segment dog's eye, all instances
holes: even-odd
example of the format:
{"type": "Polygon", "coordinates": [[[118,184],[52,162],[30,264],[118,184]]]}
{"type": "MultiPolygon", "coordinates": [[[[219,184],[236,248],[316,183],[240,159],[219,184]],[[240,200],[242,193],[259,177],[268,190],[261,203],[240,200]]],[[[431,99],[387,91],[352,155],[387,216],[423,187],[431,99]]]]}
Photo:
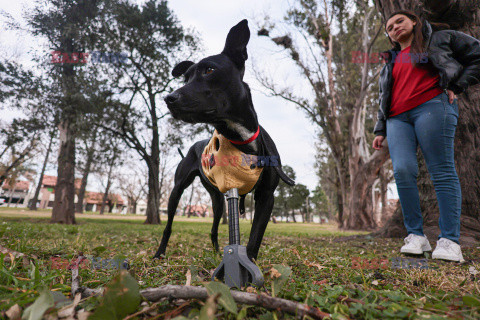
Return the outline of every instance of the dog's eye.
{"type": "Polygon", "coordinates": [[[205,74],[207,75],[213,73],[215,69],[211,67],[209,67],[205,69],[205,74]]]}

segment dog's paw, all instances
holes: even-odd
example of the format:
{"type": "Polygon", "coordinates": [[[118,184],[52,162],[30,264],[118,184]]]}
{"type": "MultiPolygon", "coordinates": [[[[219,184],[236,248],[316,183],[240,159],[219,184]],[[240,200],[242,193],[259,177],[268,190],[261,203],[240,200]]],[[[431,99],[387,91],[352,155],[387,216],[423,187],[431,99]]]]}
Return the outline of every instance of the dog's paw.
{"type": "Polygon", "coordinates": [[[157,254],[151,258],[153,259],[151,260],[162,260],[166,257],[165,254],[157,254]]]}

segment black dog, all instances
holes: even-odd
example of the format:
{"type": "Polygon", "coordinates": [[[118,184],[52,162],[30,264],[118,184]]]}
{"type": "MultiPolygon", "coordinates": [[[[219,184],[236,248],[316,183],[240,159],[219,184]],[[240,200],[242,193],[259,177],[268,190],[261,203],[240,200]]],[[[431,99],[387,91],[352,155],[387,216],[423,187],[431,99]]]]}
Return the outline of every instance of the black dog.
{"type": "MultiPolygon", "coordinates": [[[[173,117],[189,123],[211,123],[221,135],[234,142],[236,147],[242,152],[249,155],[256,155],[260,159],[275,159],[271,164],[257,163],[264,168],[254,188],[255,212],[247,249],[248,258],[256,259],[266,227],[270,218],[274,202],[274,193],[280,178],[291,186],[295,183],[282,171],[279,154],[274,143],[266,131],[258,123],[257,116],[253,106],[250,90],[247,84],[243,82],[247,52],[246,48],[250,35],[247,20],[243,20],[231,29],[227,37],[225,47],[221,54],[205,58],[196,64],[190,61],[182,61],[171,71],[174,77],[185,76],[185,85],[164,98],[173,117]]],[[[224,201],[224,194],[211,184],[202,171],[202,153],[209,139],[195,143],[178,165],[175,175],[174,187],[171,193],[168,204],[168,220],[159,248],[153,258],[158,258],[165,253],[171,232],[172,224],[179,200],[183,192],[193,181],[196,176],[200,176],[201,182],[211,196],[214,219],[210,237],[214,247],[218,252],[218,226],[223,213],[224,201]]],[[[240,213],[244,213],[244,194],[240,199],[240,213]]]]}

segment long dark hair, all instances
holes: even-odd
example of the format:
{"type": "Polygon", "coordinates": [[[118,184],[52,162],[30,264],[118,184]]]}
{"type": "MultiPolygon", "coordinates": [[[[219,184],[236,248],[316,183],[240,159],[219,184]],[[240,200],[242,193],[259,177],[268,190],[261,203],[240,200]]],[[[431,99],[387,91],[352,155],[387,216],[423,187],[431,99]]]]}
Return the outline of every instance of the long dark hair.
{"type": "MultiPolygon", "coordinates": [[[[392,49],[396,51],[401,51],[400,43],[392,41],[386,30],[386,25],[389,19],[398,14],[401,14],[406,16],[417,24],[413,26],[413,37],[410,49],[410,53],[419,55],[425,53],[427,44],[425,40],[424,36],[422,32],[423,26],[425,19],[421,17],[414,12],[410,10],[399,10],[394,12],[386,19],[385,24],[385,31],[389,40],[392,45],[392,49]]],[[[437,23],[428,21],[432,27],[432,31],[436,31],[450,28],[449,24],[443,23],[437,23]]],[[[424,68],[432,70],[432,66],[430,60],[426,63],[419,63],[419,60],[412,59],[412,65],[416,67],[424,68]]]]}

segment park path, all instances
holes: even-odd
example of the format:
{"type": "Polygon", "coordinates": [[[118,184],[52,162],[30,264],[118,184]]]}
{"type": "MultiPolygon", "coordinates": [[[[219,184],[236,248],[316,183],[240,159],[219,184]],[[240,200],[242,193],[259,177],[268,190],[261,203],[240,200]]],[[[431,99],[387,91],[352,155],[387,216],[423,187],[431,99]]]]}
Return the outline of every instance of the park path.
{"type": "MultiPolygon", "coordinates": [[[[11,217],[46,218],[51,218],[51,210],[39,211],[31,211],[27,209],[11,208],[7,208],[3,207],[5,208],[0,208],[0,219],[3,217],[11,217]]],[[[144,221],[147,217],[143,215],[131,215],[109,214],[100,215],[98,214],[85,213],[81,214],[75,214],[76,219],[81,219],[85,218],[92,219],[101,219],[124,220],[139,220],[144,221]]],[[[190,221],[210,223],[213,221],[213,218],[201,218],[193,217],[189,218],[185,217],[175,217],[175,221],[190,221]]],[[[161,220],[166,222],[167,216],[162,214],[161,220]]]]}

